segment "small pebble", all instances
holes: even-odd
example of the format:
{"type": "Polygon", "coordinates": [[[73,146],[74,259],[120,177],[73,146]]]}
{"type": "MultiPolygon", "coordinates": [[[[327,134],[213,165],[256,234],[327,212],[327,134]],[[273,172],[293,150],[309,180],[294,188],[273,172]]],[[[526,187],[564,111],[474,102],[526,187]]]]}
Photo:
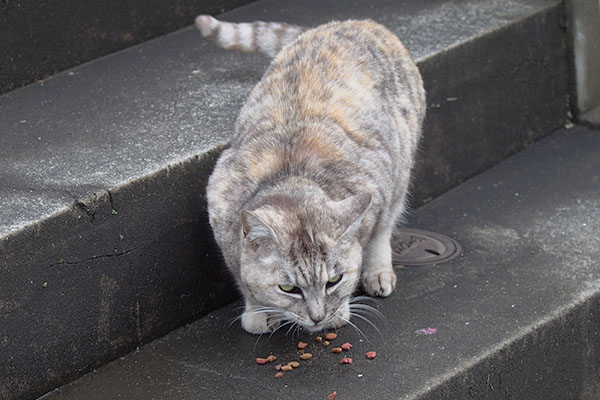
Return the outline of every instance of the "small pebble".
{"type": "Polygon", "coordinates": [[[334,347],[336,348],[332,348],[332,352],[335,353],[340,353],[344,350],[340,347],[334,347]]]}
{"type": "Polygon", "coordinates": [[[278,379],[283,378],[284,375],[283,372],[278,372],[275,374],[275,378],[278,379]]]}
{"type": "Polygon", "coordinates": [[[330,332],[332,333],[328,333],[325,338],[330,341],[336,339],[338,335],[336,333],[330,332]]]}
{"type": "Polygon", "coordinates": [[[341,359],[340,364],[352,364],[353,362],[352,358],[346,357],[345,357],[341,359]]]}
{"type": "Polygon", "coordinates": [[[348,351],[354,346],[348,342],[345,343],[341,345],[342,350],[347,351],[348,351]]]}
{"type": "Polygon", "coordinates": [[[369,359],[374,359],[376,356],[377,355],[375,351],[370,351],[366,353],[366,357],[369,359]]]}
{"type": "Polygon", "coordinates": [[[308,360],[312,358],[312,354],[310,353],[303,353],[305,354],[301,354],[300,357],[303,360],[308,360]]]}
{"type": "Polygon", "coordinates": [[[308,345],[308,343],[304,342],[300,342],[297,344],[297,348],[300,349],[305,349],[308,345]]]}

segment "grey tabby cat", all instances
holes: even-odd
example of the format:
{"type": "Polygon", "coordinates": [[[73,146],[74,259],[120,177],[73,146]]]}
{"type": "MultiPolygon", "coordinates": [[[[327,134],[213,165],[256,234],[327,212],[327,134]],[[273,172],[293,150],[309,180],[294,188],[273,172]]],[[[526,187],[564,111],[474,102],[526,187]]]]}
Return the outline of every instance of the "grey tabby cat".
{"type": "Polygon", "coordinates": [[[245,331],[258,334],[271,331],[286,323],[298,324],[311,332],[349,324],[352,296],[359,282],[368,294],[383,297],[391,295],[396,283],[396,276],[392,266],[390,240],[396,220],[404,212],[410,175],[425,113],[425,95],[420,74],[408,52],[398,38],[383,26],[369,20],[333,22],[311,29],[282,24],[261,22],[234,24],[219,21],[209,16],[199,16],[195,23],[204,36],[213,40],[221,47],[243,51],[260,51],[275,57],[262,79],[256,86],[239,114],[231,144],[222,154],[209,181],[207,192],[209,220],[226,262],[244,297],[246,308],[240,320],[245,331]]]}

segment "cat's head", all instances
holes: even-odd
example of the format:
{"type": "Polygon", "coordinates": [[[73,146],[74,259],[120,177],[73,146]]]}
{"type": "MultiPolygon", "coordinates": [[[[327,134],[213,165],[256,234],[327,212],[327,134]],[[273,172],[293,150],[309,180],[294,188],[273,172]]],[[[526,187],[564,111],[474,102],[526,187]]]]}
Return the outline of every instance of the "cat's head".
{"type": "Polygon", "coordinates": [[[309,206],[305,202],[286,196],[272,196],[255,209],[241,211],[242,224],[241,279],[247,302],[257,306],[254,312],[267,312],[271,317],[269,329],[283,321],[294,322],[313,332],[346,324],[350,316],[349,302],[360,278],[362,258],[362,249],[358,236],[362,221],[372,197],[367,193],[360,193],[339,201],[312,201],[309,206]]]}

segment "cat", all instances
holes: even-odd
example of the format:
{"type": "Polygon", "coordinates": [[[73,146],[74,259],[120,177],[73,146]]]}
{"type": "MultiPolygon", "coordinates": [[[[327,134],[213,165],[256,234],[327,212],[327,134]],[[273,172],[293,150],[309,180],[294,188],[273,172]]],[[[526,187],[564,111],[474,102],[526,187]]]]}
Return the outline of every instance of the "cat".
{"type": "Polygon", "coordinates": [[[390,240],[396,221],[405,211],[410,176],[425,114],[425,94],[420,74],[409,53],[398,38],[385,27],[370,20],[335,21],[310,29],[286,24],[258,22],[236,24],[219,21],[210,16],[202,15],[196,18],[196,25],[203,35],[223,48],[249,52],[258,51],[274,57],[262,79],[254,88],[239,114],[230,145],[220,155],[207,187],[209,222],[227,264],[246,302],[240,323],[247,332],[258,334],[273,331],[284,325],[299,326],[311,332],[335,328],[351,323],[353,295],[360,283],[365,292],[373,296],[388,297],[396,286],[396,276],[392,266],[390,240]]]}

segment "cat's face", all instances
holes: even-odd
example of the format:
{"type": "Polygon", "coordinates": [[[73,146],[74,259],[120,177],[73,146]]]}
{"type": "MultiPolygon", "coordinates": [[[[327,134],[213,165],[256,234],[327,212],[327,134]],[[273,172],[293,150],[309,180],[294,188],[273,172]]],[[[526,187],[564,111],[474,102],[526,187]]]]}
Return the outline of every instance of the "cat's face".
{"type": "Polygon", "coordinates": [[[362,247],[356,238],[361,216],[371,200],[369,195],[338,202],[330,202],[318,208],[299,209],[295,203],[264,206],[251,212],[246,211],[242,214],[243,230],[241,266],[241,276],[247,301],[257,306],[256,312],[266,312],[270,317],[267,330],[271,330],[284,321],[298,324],[311,331],[317,331],[346,324],[350,318],[349,301],[359,281],[362,261],[362,247]]]}

